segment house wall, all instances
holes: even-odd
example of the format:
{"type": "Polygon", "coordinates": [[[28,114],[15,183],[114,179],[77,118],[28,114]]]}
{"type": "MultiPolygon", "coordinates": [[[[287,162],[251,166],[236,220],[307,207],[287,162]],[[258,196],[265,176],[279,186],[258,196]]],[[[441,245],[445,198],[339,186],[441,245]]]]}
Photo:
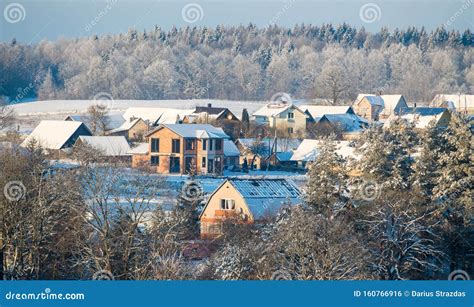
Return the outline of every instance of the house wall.
{"type": "Polygon", "coordinates": [[[186,139],[165,127],[157,131],[147,137],[148,147],[148,154],[145,155],[139,154],[134,155],[132,159],[132,167],[149,166],[158,173],[169,174],[170,162],[170,157],[178,157],[180,160],[180,174],[186,174],[185,163],[187,157],[193,158],[196,171],[199,174],[207,174],[209,159],[212,159],[217,166],[216,160],[220,159],[220,168],[215,167],[214,172],[220,174],[223,172],[224,164],[224,159],[223,144],[221,150],[215,150],[215,144],[213,147],[213,151],[209,150],[209,140],[207,140],[207,151],[202,150],[202,139],[194,139],[195,143],[195,148],[192,150],[186,150],[185,143],[186,139]],[[159,138],[159,152],[155,153],[151,152],[151,138],[159,138]],[[180,139],[180,153],[172,153],[172,139],[180,139]],[[159,156],[159,166],[151,166],[151,156],[159,156]],[[206,167],[202,168],[202,158],[206,157],[206,167]]]}
{"type": "Polygon", "coordinates": [[[365,97],[363,99],[353,106],[353,108],[357,115],[358,115],[370,121],[375,121],[379,120],[379,115],[382,109],[382,107],[380,106],[376,106],[372,105],[365,97]]]}
{"type": "Polygon", "coordinates": [[[252,216],[244,199],[231,183],[228,181],[219,187],[209,199],[206,207],[200,218],[200,228],[201,238],[207,238],[217,236],[221,234],[221,226],[222,222],[229,218],[243,217],[248,222],[252,224],[253,220],[252,216]],[[221,210],[221,199],[231,199],[235,201],[235,210],[221,210]]]}
{"type": "Polygon", "coordinates": [[[144,135],[148,132],[149,128],[148,124],[147,124],[142,120],[140,120],[129,130],[126,136],[127,140],[134,141],[141,141],[144,139],[144,135]]]}
{"type": "Polygon", "coordinates": [[[273,127],[286,133],[288,128],[293,128],[293,135],[302,134],[306,132],[307,116],[305,113],[295,108],[288,108],[288,109],[279,114],[277,117],[271,118],[270,117],[269,126],[273,127]],[[288,113],[294,113],[294,118],[290,119],[288,117],[288,113]]]}

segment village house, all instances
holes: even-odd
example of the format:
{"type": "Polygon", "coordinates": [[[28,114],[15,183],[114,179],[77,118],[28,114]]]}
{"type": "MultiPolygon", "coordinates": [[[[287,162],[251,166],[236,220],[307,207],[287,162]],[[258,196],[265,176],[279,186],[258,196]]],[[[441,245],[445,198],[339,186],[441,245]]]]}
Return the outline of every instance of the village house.
{"type": "Polygon", "coordinates": [[[382,97],[373,95],[364,94],[360,94],[355,101],[352,106],[356,114],[370,121],[371,122],[379,120],[380,113],[383,111],[384,105],[382,97]]]}
{"type": "Polygon", "coordinates": [[[296,205],[301,203],[301,193],[297,187],[292,181],[285,179],[245,179],[229,178],[220,185],[210,196],[200,216],[200,226],[201,238],[212,238],[218,236],[222,233],[222,223],[228,221],[232,222],[249,223],[263,222],[266,218],[274,216],[284,207],[296,205]]]}
{"type": "Polygon", "coordinates": [[[129,120],[124,122],[120,127],[107,131],[107,135],[114,136],[123,136],[130,142],[139,142],[144,140],[144,136],[149,130],[149,124],[140,118],[130,118],[129,120]]]}
{"type": "Polygon", "coordinates": [[[141,167],[145,166],[153,168],[157,173],[186,174],[190,172],[195,172],[198,174],[222,174],[224,166],[224,140],[230,137],[221,129],[208,124],[163,124],[145,135],[147,141],[147,148],[145,151],[143,144],[131,150],[133,154],[132,163],[132,167],[141,167]]]}
{"type": "MultiPolygon", "coordinates": [[[[292,154],[291,160],[297,163],[300,168],[306,168],[308,163],[314,162],[319,153],[320,149],[324,144],[324,142],[320,140],[312,139],[304,139],[298,147],[292,154]]],[[[351,146],[351,141],[336,141],[336,153],[347,159],[348,158],[352,158],[357,159],[360,158],[356,155],[354,146],[351,146]]]]}
{"type": "Polygon", "coordinates": [[[305,112],[293,104],[285,102],[280,102],[276,103],[271,103],[264,106],[255,112],[253,116],[257,124],[267,125],[272,128],[274,128],[288,135],[294,137],[304,135],[306,131],[307,121],[309,117],[305,112]]]}
{"type": "Polygon", "coordinates": [[[64,158],[69,154],[72,147],[80,136],[92,136],[91,132],[82,122],[74,121],[48,120],[43,120],[39,124],[21,144],[22,147],[26,147],[30,142],[35,141],[44,149],[47,154],[55,158],[64,158]]]}
{"type": "Polygon", "coordinates": [[[316,105],[300,105],[299,108],[304,111],[304,112],[310,116],[309,121],[310,122],[318,122],[321,118],[322,117],[327,114],[356,114],[351,106],[338,106],[316,105]]]}
{"type": "Polygon", "coordinates": [[[130,119],[140,118],[146,122],[150,123],[151,126],[158,126],[161,124],[177,124],[182,123],[185,116],[193,113],[195,111],[192,109],[179,109],[169,108],[147,107],[131,107],[126,110],[122,116],[126,121],[130,121],[130,119]]]}
{"type": "Polygon", "coordinates": [[[446,128],[449,124],[451,117],[451,112],[446,108],[417,107],[407,108],[400,110],[400,115],[393,117],[384,122],[384,127],[390,127],[392,121],[399,118],[409,123],[414,123],[416,128],[421,129],[426,128],[432,122],[434,122],[435,126],[439,128],[446,128]]]}
{"type": "Polygon", "coordinates": [[[192,114],[186,115],[183,120],[183,123],[201,123],[208,124],[217,125],[223,128],[224,132],[230,136],[235,136],[239,134],[240,128],[241,123],[238,117],[233,114],[228,108],[215,107],[214,108],[210,102],[206,107],[200,106],[196,107],[192,114]]]}
{"type": "Polygon", "coordinates": [[[321,117],[315,125],[315,129],[321,126],[329,127],[329,132],[331,129],[336,130],[342,134],[343,139],[351,140],[358,137],[363,130],[367,128],[369,124],[367,120],[355,114],[351,113],[346,113],[342,114],[326,114],[321,117]]]}
{"type": "Polygon", "coordinates": [[[271,163],[274,167],[279,163],[283,164],[290,162],[290,158],[293,150],[297,148],[301,142],[300,140],[291,138],[265,138],[261,139],[253,138],[241,138],[236,141],[236,145],[240,152],[240,164],[243,165],[246,159],[249,169],[266,169],[271,163]]]}
{"type": "Polygon", "coordinates": [[[77,140],[74,146],[88,145],[97,150],[101,152],[103,158],[110,160],[118,161],[127,162],[131,161],[130,148],[129,144],[124,136],[80,136],[77,140]]]}
{"type": "Polygon", "coordinates": [[[437,94],[434,98],[430,104],[430,107],[442,107],[457,111],[457,112],[465,114],[474,114],[474,95],[458,94],[437,94]]]}
{"type": "Polygon", "coordinates": [[[239,167],[240,155],[240,151],[232,140],[225,139],[224,142],[224,169],[233,170],[239,167]]]}

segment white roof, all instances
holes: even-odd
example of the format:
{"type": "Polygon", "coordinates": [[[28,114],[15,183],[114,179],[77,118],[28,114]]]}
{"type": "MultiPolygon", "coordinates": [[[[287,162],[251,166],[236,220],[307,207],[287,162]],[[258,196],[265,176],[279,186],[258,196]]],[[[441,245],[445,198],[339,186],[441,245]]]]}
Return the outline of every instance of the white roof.
{"type": "Polygon", "coordinates": [[[462,110],[468,108],[474,108],[474,95],[458,94],[439,94],[434,97],[434,98],[432,102],[432,106],[439,106],[444,102],[451,102],[455,109],[462,110]]]}
{"type": "Polygon", "coordinates": [[[129,155],[130,147],[124,136],[80,136],[79,138],[82,142],[91,146],[94,148],[103,152],[105,156],[125,156],[129,155]]]}
{"type": "Polygon", "coordinates": [[[285,205],[293,205],[301,203],[301,193],[293,181],[286,179],[228,179],[230,182],[242,196],[246,202],[255,220],[265,216],[267,214],[275,214],[285,205]]]}
{"type": "Polygon", "coordinates": [[[115,133],[119,132],[126,131],[130,130],[135,124],[141,120],[140,118],[135,118],[137,119],[131,120],[133,121],[127,120],[119,127],[108,131],[108,133],[115,133]]]}
{"type": "Polygon", "coordinates": [[[123,115],[122,115],[125,120],[130,121],[131,118],[141,118],[149,121],[153,124],[173,124],[177,123],[179,116],[179,120],[183,120],[184,117],[193,113],[195,109],[185,109],[163,108],[137,107],[132,107],[127,109],[123,115]]]}
{"type": "MultiPolygon", "coordinates": [[[[321,140],[309,139],[305,139],[298,148],[294,152],[292,158],[291,156],[291,161],[302,161],[309,162],[314,161],[319,153],[319,148],[324,144],[321,140]]],[[[350,146],[350,141],[337,141],[337,148],[336,152],[340,155],[346,158],[351,157],[356,158],[355,152],[355,148],[350,146]]]]}
{"type": "Polygon", "coordinates": [[[269,103],[271,104],[267,104],[259,109],[255,112],[254,111],[253,116],[274,117],[285,111],[290,108],[297,109],[301,111],[298,107],[292,104],[282,103],[269,103]]]}
{"type": "MultiPolygon", "coordinates": [[[[257,141],[261,142],[268,152],[269,153],[273,146],[274,138],[265,138],[261,139],[253,138],[240,138],[235,142],[237,142],[247,149],[257,143],[257,141]]],[[[277,153],[282,152],[288,152],[293,150],[297,148],[302,142],[298,139],[289,139],[277,138],[277,146],[276,151],[277,153]]]]}
{"type": "Polygon", "coordinates": [[[342,129],[346,132],[355,132],[361,130],[368,124],[366,120],[357,115],[353,114],[343,113],[345,114],[327,114],[322,117],[319,121],[326,119],[333,124],[339,125],[341,129],[342,129]]]}
{"type": "Polygon", "coordinates": [[[179,135],[185,138],[218,138],[227,139],[230,137],[219,127],[215,127],[209,124],[164,124],[159,127],[153,131],[148,134],[150,134],[162,127],[166,127],[173,131],[179,135]]]}
{"type": "Polygon", "coordinates": [[[32,132],[23,142],[20,146],[26,147],[32,139],[35,139],[43,148],[48,149],[61,149],[66,143],[74,134],[81,126],[81,125],[85,127],[82,122],[74,121],[45,120],[44,120],[39,123],[39,124],[32,132]]]}
{"type": "Polygon", "coordinates": [[[133,148],[128,152],[131,154],[147,154],[149,149],[149,144],[147,143],[139,143],[138,145],[133,148]]]}
{"type": "Polygon", "coordinates": [[[224,156],[239,156],[240,154],[240,153],[237,147],[234,143],[234,142],[228,139],[225,139],[224,142],[224,156]]]}
{"type": "Polygon", "coordinates": [[[443,114],[444,113],[432,115],[423,115],[415,113],[409,113],[411,114],[407,114],[397,117],[393,117],[388,119],[384,122],[384,126],[385,128],[390,127],[392,123],[395,119],[400,118],[406,121],[407,122],[411,123],[415,122],[415,127],[421,129],[428,127],[431,121],[435,121],[436,124],[442,116],[443,114]]]}
{"type": "Polygon", "coordinates": [[[309,113],[313,118],[319,118],[326,114],[343,114],[348,112],[351,108],[351,106],[336,106],[316,105],[300,105],[299,108],[304,111],[309,113]]]}

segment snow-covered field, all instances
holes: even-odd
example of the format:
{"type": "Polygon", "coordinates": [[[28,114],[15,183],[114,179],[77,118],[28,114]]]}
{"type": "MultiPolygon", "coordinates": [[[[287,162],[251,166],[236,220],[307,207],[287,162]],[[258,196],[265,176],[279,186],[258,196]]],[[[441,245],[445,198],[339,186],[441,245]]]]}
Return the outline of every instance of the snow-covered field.
{"type": "MultiPolygon", "coordinates": [[[[197,106],[206,106],[210,103],[215,107],[228,107],[236,116],[240,117],[243,109],[247,108],[248,112],[251,114],[266,103],[259,101],[240,101],[218,100],[194,100],[111,100],[106,102],[109,107],[111,119],[112,128],[121,124],[123,120],[122,115],[128,107],[153,107],[187,109],[191,109],[197,106]]],[[[63,119],[68,115],[85,113],[88,107],[96,103],[94,100],[48,100],[46,101],[37,101],[17,104],[12,106],[19,118],[20,124],[20,131],[26,133],[30,132],[41,120],[59,120],[63,119]]]]}

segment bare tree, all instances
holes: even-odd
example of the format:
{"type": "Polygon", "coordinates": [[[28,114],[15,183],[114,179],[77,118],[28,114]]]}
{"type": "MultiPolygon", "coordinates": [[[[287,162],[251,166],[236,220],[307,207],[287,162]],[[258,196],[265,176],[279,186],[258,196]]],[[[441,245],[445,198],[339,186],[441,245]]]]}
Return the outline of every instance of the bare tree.
{"type": "Polygon", "coordinates": [[[88,108],[87,113],[87,124],[93,134],[104,134],[106,130],[109,130],[110,120],[108,116],[108,107],[105,105],[95,104],[97,105],[92,105],[88,108]]]}
{"type": "Polygon", "coordinates": [[[16,116],[14,110],[10,107],[0,100],[0,130],[2,130],[10,127],[14,124],[16,120],[16,116]]]}

